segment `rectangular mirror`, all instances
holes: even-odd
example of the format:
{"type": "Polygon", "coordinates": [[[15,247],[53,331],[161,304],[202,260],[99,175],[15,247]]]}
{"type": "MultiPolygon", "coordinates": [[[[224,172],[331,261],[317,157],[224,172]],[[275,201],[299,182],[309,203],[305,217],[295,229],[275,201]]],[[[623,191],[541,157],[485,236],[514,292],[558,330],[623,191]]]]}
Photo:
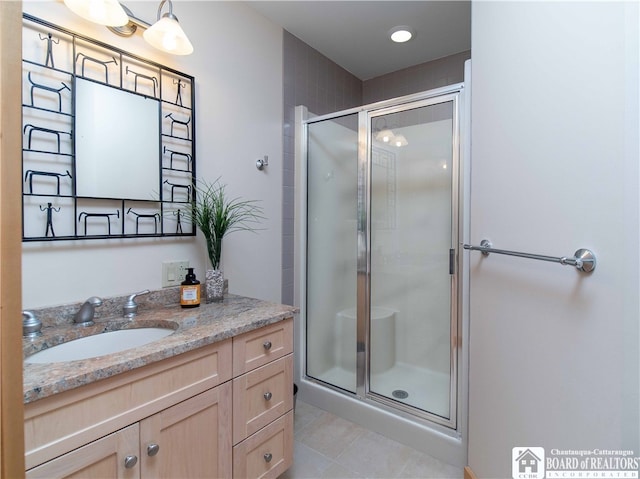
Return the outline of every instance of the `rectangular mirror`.
{"type": "Polygon", "coordinates": [[[160,189],[160,108],[158,100],[80,78],[75,78],[75,109],[76,195],[82,197],[138,199],[139,200],[158,200],[160,189]]]}

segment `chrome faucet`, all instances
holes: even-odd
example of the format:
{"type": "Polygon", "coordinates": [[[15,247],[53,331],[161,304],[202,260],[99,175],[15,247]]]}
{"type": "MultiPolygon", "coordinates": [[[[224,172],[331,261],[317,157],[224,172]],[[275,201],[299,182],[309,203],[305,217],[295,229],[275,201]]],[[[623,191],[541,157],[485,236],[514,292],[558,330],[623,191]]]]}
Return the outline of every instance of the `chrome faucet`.
{"type": "Polygon", "coordinates": [[[123,317],[131,319],[137,315],[138,304],[135,302],[135,298],[140,295],[148,294],[150,291],[149,289],[136,293],[130,295],[125,303],[123,307],[123,317]]]}
{"type": "Polygon", "coordinates": [[[74,323],[84,326],[88,326],[94,324],[94,320],[95,308],[102,305],[102,299],[94,296],[87,299],[81,307],[79,311],[75,314],[74,319],[74,323]]]}

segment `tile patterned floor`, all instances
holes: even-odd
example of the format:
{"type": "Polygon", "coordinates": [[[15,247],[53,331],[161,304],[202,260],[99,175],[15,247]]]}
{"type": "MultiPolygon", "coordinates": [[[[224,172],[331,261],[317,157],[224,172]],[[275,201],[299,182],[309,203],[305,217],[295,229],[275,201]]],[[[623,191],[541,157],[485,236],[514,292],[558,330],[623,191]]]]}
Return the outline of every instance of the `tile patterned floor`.
{"type": "Polygon", "coordinates": [[[292,467],[278,479],[360,478],[439,479],[458,479],[463,477],[463,469],[442,462],[428,455],[401,444],[320,409],[298,400],[296,405],[295,422],[294,463],[292,467]]]}

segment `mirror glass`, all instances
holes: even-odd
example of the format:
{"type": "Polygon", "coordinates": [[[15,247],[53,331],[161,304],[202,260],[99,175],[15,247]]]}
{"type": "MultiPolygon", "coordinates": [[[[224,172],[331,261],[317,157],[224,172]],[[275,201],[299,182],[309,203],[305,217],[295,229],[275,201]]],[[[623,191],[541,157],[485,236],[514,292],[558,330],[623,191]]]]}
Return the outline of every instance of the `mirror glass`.
{"type": "Polygon", "coordinates": [[[150,200],[158,200],[160,188],[160,149],[159,145],[160,131],[160,109],[158,100],[76,77],[75,84],[75,120],[76,190],[77,196],[150,200]]]}

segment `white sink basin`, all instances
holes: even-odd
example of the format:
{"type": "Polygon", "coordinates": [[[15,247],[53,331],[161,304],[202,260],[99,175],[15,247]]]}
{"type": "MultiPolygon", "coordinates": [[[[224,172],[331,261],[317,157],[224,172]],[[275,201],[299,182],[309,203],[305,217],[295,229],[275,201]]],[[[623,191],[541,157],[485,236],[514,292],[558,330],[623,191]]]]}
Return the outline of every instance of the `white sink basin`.
{"type": "Polygon", "coordinates": [[[79,360],[91,358],[114,353],[141,346],[163,338],[173,333],[174,329],[162,328],[138,328],[113,331],[93,335],[63,343],[38,352],[25,358],[25,363],[48,363],[79,360]]]}

